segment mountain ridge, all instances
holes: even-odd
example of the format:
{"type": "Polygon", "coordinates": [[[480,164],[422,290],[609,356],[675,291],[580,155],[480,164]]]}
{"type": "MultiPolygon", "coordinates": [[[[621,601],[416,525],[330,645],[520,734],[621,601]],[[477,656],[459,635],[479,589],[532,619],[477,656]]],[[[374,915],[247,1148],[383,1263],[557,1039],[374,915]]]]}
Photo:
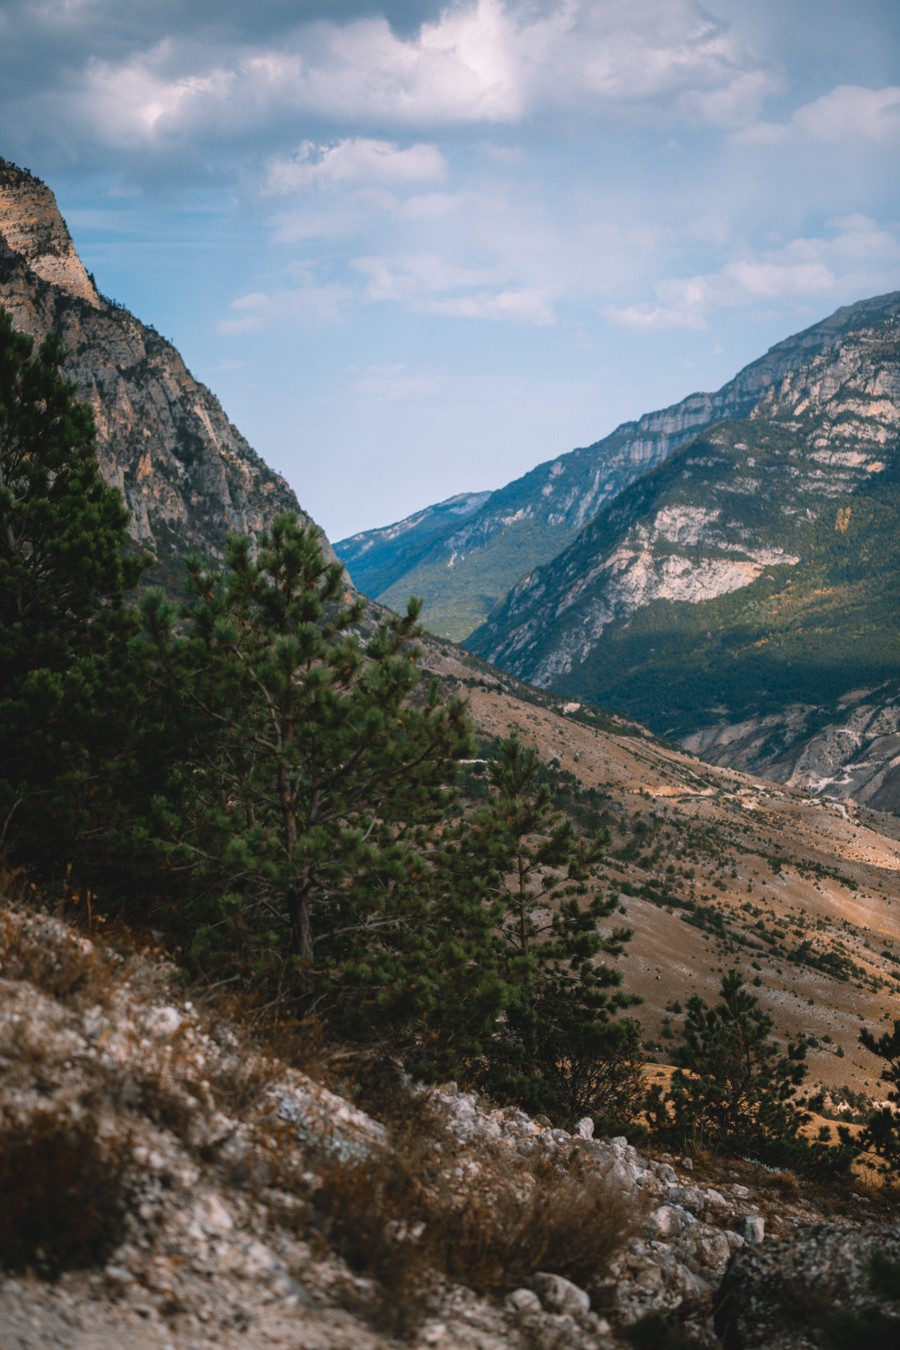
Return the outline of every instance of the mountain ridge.
{"type": "Polygon", "coordinates": [[[896,544],[900,498],[900,294],[893,293],[831,316],[831,336],[768,388],[745,419],[717,423],[679,449],[604,509],[560,555],[522,580],[468,643],[479,655],[538,685],[606,704],[720,761],[847,796],[851,791],[889,811],[900,808],[900,767],[894,741],[900,726],[896,702],[900,659],[893,633],[900,602],[900,564],[896,544]],[[855,717],[872,730],[860,742],[846,722],[847,708],[859,704],[855,717]],[[860,774],[877,737],[881,751],[860,774]],[[842,734],[848,753],[835,753],[842,734]]]}
{"type": "Polygon", "coordinates": [[[464,642],[522,577],[562,552],[606,505],[691,438],[722,419],[746,417],[766,391],[788,372],[890,307],[898,293],[841,307],[827,318],[778,343],[713,393],[695,392],[676,403],[621,424],[601,440],[546,461],[493,493],[459,522],[448,518],[441,529],[418,530],[417,523],[439,508],[431,507],[389,527],[359,533],[336,543],[335,548],[360,590],[388,605],[401,608],[411,591],[425,597],[424,620],[436,633],[464,642]]]}
{"type": "Polygon", "coordinates": [[[0,304],[9,312],[15,327],[39,342],[51,332],[59,336],[67,353],[61,368],[95,416],[99,467],[106,481],[121,491],[131,514],[130,532],[137,546],[158,556],[157,580],[166,580],[180,568],[180,558],[191,552],[221,560],[227,532],[258,534],[279,512],[292,511],[309,521],[290,485],[268,467],[226,416],[216,395],[193,377],[174,346],[124,308],[104,298],[81,263],[51,189],[28,172],[0,158],[0,304]]]}

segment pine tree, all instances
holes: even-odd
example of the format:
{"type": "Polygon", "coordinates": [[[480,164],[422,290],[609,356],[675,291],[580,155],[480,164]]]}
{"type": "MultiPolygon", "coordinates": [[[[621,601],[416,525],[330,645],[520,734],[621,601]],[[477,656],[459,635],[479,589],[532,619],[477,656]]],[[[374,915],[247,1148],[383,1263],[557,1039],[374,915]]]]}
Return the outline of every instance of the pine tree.
{"type": "Polygon", "coordinates": [[[120,494],[103,482],[97,466],[93,419],[59,371],[64,352],[57,338],[48,337],[35,355],[31,338],[15,332],[7,314],[0,309],[0,841],[16,860],[47,864],[70,861],[96,795],[110,770],[111,734],[109,707],[115,704],[109,661],[134,628],[134,617],[124,600],[143,570],[144,563],[127,555],[127,512],[120,494]]]}
{"type": "Polygon", "coordinates": [[[749,1153],[764,1162],[795,1167],[805,1171],[841,1172],[849,1166],[854,1154],[846,1131],[840,1132],[840,1146],[808,1143],[800,1131],[809,1118],[797,1102],[797,1090],[807,1076],[805,1041],[789,1042],[784,1048],[772,1037],[773,1023],[746,988],[739,972],[733,969],[722,978],[719,1003],[711,1009],[697,994],[688,1001],[683,1043],[676,1052],[678,1066],[667,1097],[657,1087],[650,1095],[650,1116],[659,1129],[682,1146],[732,1154],[749,1153]]]}
{"type": "Polygon", "coordinates": [[[618,896],[598,894],[596,872],[607,838],[602,832],[589,841],[578,837],[570,820],[556,809],[536,752],[514,737],[501,742],[489,773],[494,794],[486,813],[500,873],[498,924],[510,1001],[496,1030],[487,1077],[495,1089],[514,1095],[531,1107],[571,1121],[588,1111],[599,1117],[629,1118],[639,1087],[637,1024],[615,1015],[638,1000],[621,990],[621,971],[601,958],[619,956],[632,933],[621,925],[604,933],[599,925],[616,911],[618,896]]]}
{"type": "Polygon", "coordinates": [[[311,1001],[336,1003],[349,985],[360,999],[397,981],[405,928],[422,907],[408,903],[429,869],[423,853],[455,777],[455,761],[469,746],[469,727],[461,702],[440,703],[436,690],[424,691],[419,670],[417,607],[372,625],[361,601],[346,597],[342,567],[326,560],[316,531],[282,515],[253,549],[247,538],[230,539],[222,572],[191,563],[192,604],[183,609],[180,628],[159,594],[150,597],[144,609],[163,698],[180,724],[181,755],[162,800],[156,802],[158,826],[168,838],[170,862],[190,876],[189,921],[197,957],[268,961],[276,970],[293,969],[311,1001]]]}

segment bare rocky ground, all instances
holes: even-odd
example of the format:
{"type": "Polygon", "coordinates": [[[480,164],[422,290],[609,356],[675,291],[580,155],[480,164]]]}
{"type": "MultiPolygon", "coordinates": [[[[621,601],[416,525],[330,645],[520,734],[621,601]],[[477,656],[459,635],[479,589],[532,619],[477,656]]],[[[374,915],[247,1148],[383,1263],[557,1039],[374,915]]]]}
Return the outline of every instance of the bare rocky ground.
{"type": "Polygon", "coordinates": [[[190,998],[176,970],[153,951],[140,951],[121,934],[94,938],[19,897],[0,909],[0,1246],[8,1269],[0,1284],[0,1345],[9,1350],[56,1346],[77,1350],[198,1350],[290,1346],[313,1350],[383,1350],[401,1344],[450,1350],[608,1350],[622,1344],[622,1329],[654,1311],[670,1319],[699,1346],[714,1346],[713,1298],[731,1258],[789,1239],[833,1210],[848,1235],[885,1215],[875,1196],[849,1193],[840,1201],[806,1193],[794,1178],[745,1163],[726,1165],[639,1153],[623,1140],[594,1140],[589,1120],[569,1134],[447,1086],[427,1094],[398,1078],[367,1113],[309,1071],[254,1046],[246,1028],[195,992],[190,998]],[[445,1224],[472,1281],[429,1268],[426,1227],[445,1224]],[[415,1192],[427,1207],[404,1216],[404,1195],[415,1192]]]}

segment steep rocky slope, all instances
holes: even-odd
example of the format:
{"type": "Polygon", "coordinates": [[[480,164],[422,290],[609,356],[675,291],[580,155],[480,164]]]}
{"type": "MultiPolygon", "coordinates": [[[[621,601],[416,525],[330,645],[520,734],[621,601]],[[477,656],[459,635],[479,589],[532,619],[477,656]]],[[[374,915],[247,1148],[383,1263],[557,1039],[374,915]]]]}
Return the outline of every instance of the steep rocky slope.
{"type": "Polygon", "coordinates": [[[165,571],[188,551],[220,557],[226,532],[258,532],[278,511],[301,509],[289,485],[263,463],[227,418],[215,396],[192,376],[172,345],[125,310],[103,298],[80,261],[50,189],[28,173],[0,159],[0,304],[11,314],[15,327],[39,340],[52,331],[59,335],[69,355],[63,369],[93,411],[98,429],[99,461],[105,479],[121,489],[132,514],[132,535],[141,547],[156,553],[165,571]]]}
{"type": "Polygon", "coordinates": [[[845,336],[894,311],[897,297],[888,295],[841,309],[824,321],[776,345],[716,393],[694,393],[677,404],[622,425],[600,441],[542,464],[521,478],[490,494],[473,494],[430,508],[394,525],[362,533],[336,543],[336,550],[361,591],[390,605],[402,609],[410,593],[425,597],[425,620],[434,632],[463,641],[518,580],[562,551],[604,507],[701,430],[725,419],[746,419],[768,391],[823,350],[831,349],[845,336]]]}
{"type": "MultiPolygon", "coordinates": [[[[717,1167],[698,1159],[642,1154],[621,1139],[595,1140],[590,1119],[569,1133],[447,1086],[427,1095],[397,1076],[360,1107],[341,1093],[335,1061],[297,1066],[259,1043],[202,988],[186,991],[175,970],[124,930],[105,942],[5,892],[0,908],[0,1169],[5,1191],[0,1226],[0,1342],[11,1350],[61,1344],[72,1350],[192,1350],[306,1346],[310,1350],[389,1350],[402,1344],[454,1350],[618,1350],[624,1329],[650,1312],[667,1316],[699,1346],[714,1345],[719,1282],[732,1259],[727,1316],[746,1335],[771,1322],[771,1308],[755,1289],[770,1237],[798,1280],[837,1250],[844,1268],[863,1267],[867,1245],[897,1245],[896,1228],[871,1228],[885,1208],[864,1195],[804,1195],[793,1180],[744,1162],[717,1167]],[[822,1200],[839,1222],[821,1236],[822,1200]],[[736,1277],[746,1256],[749,1289],[742,1295],[736,1277]]],[[[841,1287],[843,1304],[865,1302],[865,1289],[841,1287]]]]}
{"type": "Polygon", "coordinates": [[[834,330],[826,343],[772,384],[744,420],[727,420],[700,434],[620,495],[555,559],[522,580],[468,644],[478,654],[528,681],[616,708],[718,760],[894,810],[900,805],[897,696],[900,661],[895,622],[900,602],[900,295],[858,309],[855,329],[834,330]]]}

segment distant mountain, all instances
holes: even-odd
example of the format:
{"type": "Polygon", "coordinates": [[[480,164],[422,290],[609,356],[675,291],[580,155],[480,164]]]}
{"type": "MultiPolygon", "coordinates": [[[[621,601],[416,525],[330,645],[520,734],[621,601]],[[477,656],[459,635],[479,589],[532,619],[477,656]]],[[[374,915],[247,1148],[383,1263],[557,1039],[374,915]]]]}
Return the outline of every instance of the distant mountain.
{"type": "Polygon", "coordinates": [[[295,495],[283,478],[271,471],[227,419],[216,397],[190,374],[176,349],[151,328],[100,294],[79,258],[50,188],[27,172],[0,158],[0,304],[10,313],[15,327],[39,340],[52,331],[59,335],[69,354],[63,371],[75,383],[82,399],[92,407],[98,430],[98,456],[104,478],[122,490],[132,515],[131,531],[138,545],[155,552],[161,563],[158,576],[164,579],[177,559],[194,550],[213,559],[221,556],[226,532],[258,532],[281,510],[301,511],[295,495]]]}
{"type": "Polygon", "coordinates": [[[863,800],[883,809],[900,810],[900,292],[852,306],[764,357],[770,376],[748,410],[702,431],[623,491],[557,557],[522,580],[467,644],[482,657],[534,684],[610,706],[718,762],[863,800]]]}
{"type": "Polygon", "coordinates": [[[622,425],[604,439],[544,463],[509,485],[489,494],[470,494],[428,509],[384,529],[368,531],[338,542],[334,547],[361,591],[399,609],[411,593],[425,598],[424,619],[433,632],[463,642],[522,577],[559,554],[606,505],[705,428],[723,420],[747,418],[765,393],[792,371],[852,330],[878,318],[892,298],[887,297],[840,309],[828,319],[772,348],[716,393],[694,393],[677,404],[622,425]]]}

